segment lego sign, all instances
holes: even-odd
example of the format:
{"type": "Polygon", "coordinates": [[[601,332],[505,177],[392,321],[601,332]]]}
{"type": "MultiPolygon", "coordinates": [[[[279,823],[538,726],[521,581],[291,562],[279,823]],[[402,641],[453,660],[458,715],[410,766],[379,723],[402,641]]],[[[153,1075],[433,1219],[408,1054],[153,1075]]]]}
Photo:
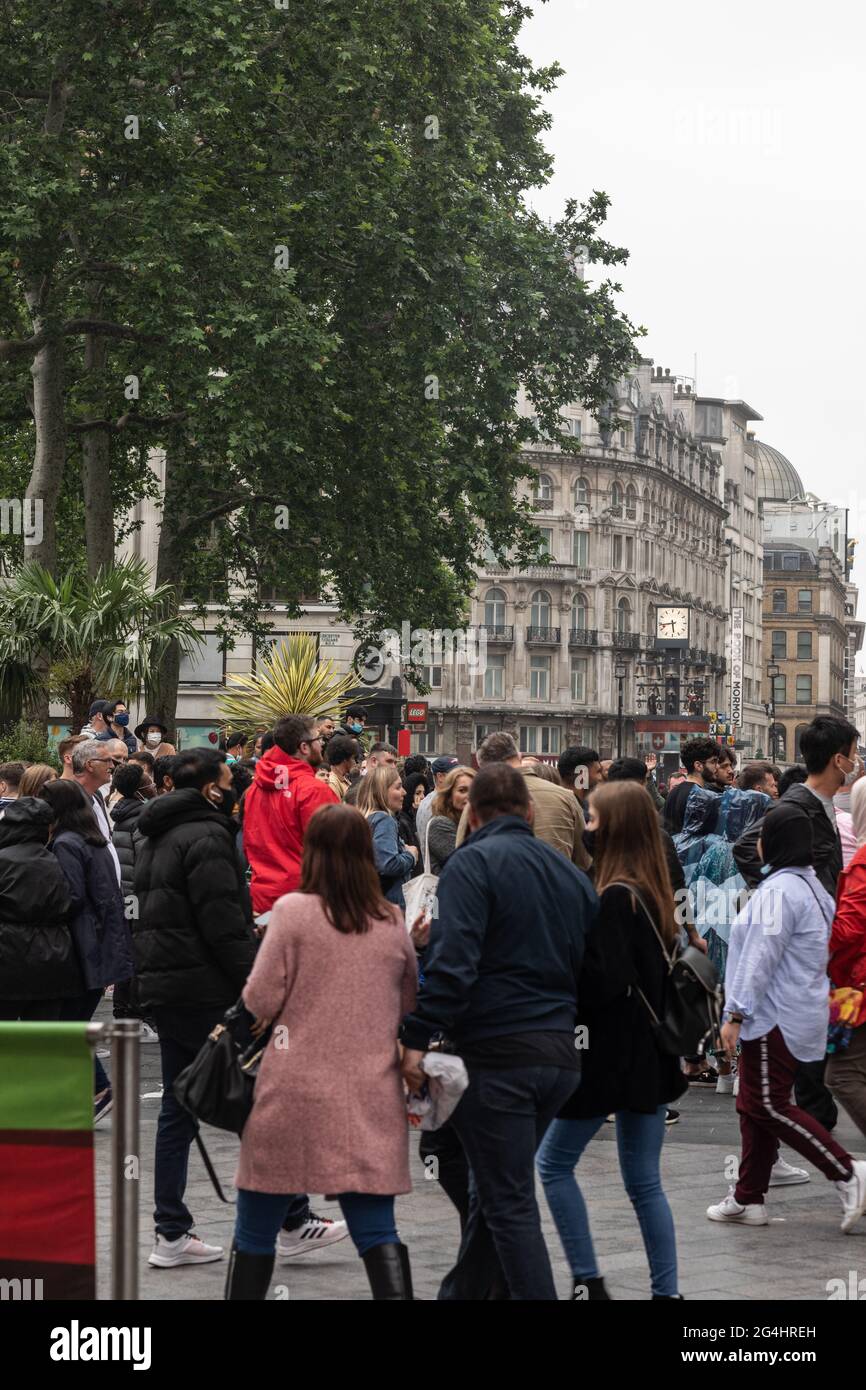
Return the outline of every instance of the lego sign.
{"type": "Polygon", "coordinates": [[[420,702],[407,702],[406,717],[407,724],[426,724],[428,715],[428,702],[419,701],[420,702]]]}

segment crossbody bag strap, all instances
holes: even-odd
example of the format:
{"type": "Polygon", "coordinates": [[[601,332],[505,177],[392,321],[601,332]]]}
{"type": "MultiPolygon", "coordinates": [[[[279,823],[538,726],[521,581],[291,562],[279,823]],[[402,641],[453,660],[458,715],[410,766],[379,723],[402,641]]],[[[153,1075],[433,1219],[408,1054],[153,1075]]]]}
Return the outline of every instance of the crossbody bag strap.
{"type": "Polygon", "coordinates": [[[226,1197],[207,1151],[197,1130],[195,1136],[195,1141],[200,1153],[203,1162],[216,1194],[221,1202],[231,1205],[235,1204],[234,1200],[226,1197]]]}
{"type": "Polygon", "coordinates": [[[429,836],[430,826],[432,815],[426,819],[423,854],[424,871],[428,876],[431,872],[430,863],[429,836]]]}
{"type": "Polygon", "coordinates": [[[673,960],[666,947],[656,924],[654,918],[640,892],[634,885],[620,881],[606,885],[606,888],[617,886],[622,887],[629,891],[638,902],[656,937],[669,971],[673,964],[673,960]]]}

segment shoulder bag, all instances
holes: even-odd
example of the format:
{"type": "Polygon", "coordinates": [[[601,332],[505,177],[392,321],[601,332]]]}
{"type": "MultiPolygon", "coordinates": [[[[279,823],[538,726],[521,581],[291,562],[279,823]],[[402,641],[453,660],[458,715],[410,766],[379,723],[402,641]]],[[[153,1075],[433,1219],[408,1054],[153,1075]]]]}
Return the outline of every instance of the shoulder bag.
{"type": "Polygon", "coordinates": [[[683,948],[676,946],[671,953],[667,949],[653,917],[639,891],[631,884],[620,882],[607,887],[620,886],[630,892],[652,928],[661,949],[666,967],[663,1016],[658,1017],[638,984],[634,987],[649,1013],[655,1037],[662,1052],[677,1057],[702,1055],[708,1050],[721,1050],[720,1030],[724,996],[717,968],[702,951],[690,945],[683,948]]]}
{"type": "Polygon", "coordinates": [[[174,1094],[179,1103],[199,1121],[240,1135],[252,1109],[256,1079],[263,1054],[272,1034],[270,1028],[258,1038],[252,1038],[250,1031],[252,1016],[240,1000],[226,1012],[223,1022],[214,1028],[191,1064],[180,1073],[174,1084],[174,1094]]]}
{"type": "Polygon", "coordinates": [[[405,904],[405,921],[407,930],[411,930],[413,924],[421,912],[431,919],[435,917],[438,880],[430,871],[429,834],[431,816],[425,828],[423,860],[425,872],[403,883],[403,893],[405,904]]]}

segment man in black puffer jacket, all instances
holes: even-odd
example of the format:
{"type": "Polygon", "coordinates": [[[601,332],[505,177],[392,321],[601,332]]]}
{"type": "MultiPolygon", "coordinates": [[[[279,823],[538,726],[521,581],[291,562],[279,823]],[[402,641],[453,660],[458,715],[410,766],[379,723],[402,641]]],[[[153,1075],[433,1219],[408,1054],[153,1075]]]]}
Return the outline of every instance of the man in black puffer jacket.
{"type": "MultiPolygon", "coordinates": [[[[134,871],[140,837],[137,831],[138,822],[147,804],[155,795],[155,786],[147,768],[138,762],[127,762],[117,767],[112,782],[112,792],[120,794],[120,799],[110,805],[114,847],[120,867],[122,893],[127,910],[135,914],[134,871]]],[[[115,1018],[129,1018],[142,1017],[137,981],[134,976],[131,980],[116,983],[113,998],[113,1014],[115,1018]]],[[[155,1041],[151,1034],[145,1033],[142,1040],[155,1041]]]]}
{"type": "Polygon", "coordinates": [[[207,1245],[192,1233],[193,1219],[184,1201],[189,1150],[198,1129],[194,1120],[175,1100],[173,1089],[177,1076],[195,1057],[212,1029],[239,996],[251,968],[256,947],[249,896],[235,851],[232,812],[234,801],[231,773],[222,753],[208,748],[194,748],[178,755],[173,773],[174,791],[147,804],[138,821],[139,843],[133,877],[138,913],[131,919],[140,1004],[155,1020],[160,1043],[164,1091],[157,1130],[155,1166],[155,1242],[149,1264],[162,1267],[208,1262],[222,1257],[221,1247],[207,1245]]]}
{"type": "Polygon", "coordinates": [[[54,855],[46,848],[53,815],[48,805],[39,798],[27,797],[13,800],[0,811],[0,1015],[0,1020],[56,1021],[60,1018],[61,1000],[81,995],[83,985],[68,921],[71,905],[65,877],[54,855]]]}

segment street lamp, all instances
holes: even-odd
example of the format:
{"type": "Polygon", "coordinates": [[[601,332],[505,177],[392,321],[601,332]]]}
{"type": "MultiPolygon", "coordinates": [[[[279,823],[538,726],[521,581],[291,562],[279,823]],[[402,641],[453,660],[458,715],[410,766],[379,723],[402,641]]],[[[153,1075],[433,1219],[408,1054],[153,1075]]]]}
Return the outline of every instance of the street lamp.
{"type": "Polygon", "coordinates": [[[767,664],[767,673],[770,683],[770,696],[767,708],[770,722],[768,745],[771,759],[775,764],[776,758],[775,704],[775,679],[781,674],[780,665],[772,661],[767,664]]]}
{"type": "Polygon", "coordinates": [[[627,674],[627,666],[622,662],[617,662],[614,667],[614,676],[618,683],[617,741],[617,756],[622,758],[623,715],[624,685],[627,674]]]}

